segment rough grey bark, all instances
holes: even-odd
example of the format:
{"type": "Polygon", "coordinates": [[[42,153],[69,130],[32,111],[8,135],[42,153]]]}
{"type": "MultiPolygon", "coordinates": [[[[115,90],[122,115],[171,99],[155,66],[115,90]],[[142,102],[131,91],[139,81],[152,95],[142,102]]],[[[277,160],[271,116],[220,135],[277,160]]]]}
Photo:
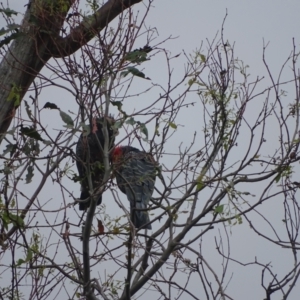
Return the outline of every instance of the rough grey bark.
{"type": "MultiPolygon", "coordinates": [[[[59,33],[63,24],[68,11],[60,12],[51,11],[47,6],[47,1],[40,1],[32,0],[28,6],[22,24],[21,31],[23,35],[14,40],[0,63],[0,135],[2,136],[7,131],[15,112],[28,89],[36,77],[48,60],[52,57],[58,58],[72,54],[89,41],[100,31],[108,25],[112,20],[126,9],[143,0],[108,0],[94,15],[89,17],[77,27],[71,30],[70,34],[65,37],[60,37],[59,33]],[[18,99],[11,99],[9,102],[8,99],[13,87],[17,90],[18,99]],[[34,23],[29,21],[34,17],[34,23]]],[[[68,1],[68,10],[73,5],[73,0],[68,1]]],[[[59,8],[59,1],[55,0],[52,9],[56,4],[59,8]]]]}

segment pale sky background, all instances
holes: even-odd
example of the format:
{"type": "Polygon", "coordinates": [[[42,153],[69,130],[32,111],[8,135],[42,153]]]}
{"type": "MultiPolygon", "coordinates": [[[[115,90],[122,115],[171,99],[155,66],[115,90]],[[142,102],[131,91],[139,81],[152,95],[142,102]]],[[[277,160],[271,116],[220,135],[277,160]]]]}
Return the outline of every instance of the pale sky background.
{"type": "MultiPolygon", "coordinates": [[[[160,36],[153,42],[155,44],[171,36],[176,38],[166,42],[163,46],[174,55],[184,52],[191,53],[204,41],[204,50],[207,44],[206,39],[212,41],[220,29],[227,10],[228,15],[224,27],[224,36],[231,44],[235,43],[235,55],[249,66],[249,72],[253,81],[257,76],[267,76],[266,70],[262,62],[263,44],[269,43],[266,52],[266,59],[275,78],[277,78],[279,70],[293,49],[293,37],[299,51],[300,36],[299,32],[300,24],[300,1],[289,1],[262,0],[246,1],[209,1],[191,0],[181,1],[175,0],[171,1],[155,0],[145,24],[156,28],[160,36]]],[[[269,243],[257,238],[246,223],[233,227],[230,235],[231,245],[231,257],[246,263],[255,261],[255,257],[262,263],[272,262],[273,272],[281,278],[286,271],[291,269],[292,265],[290,251],[287,256],[287,250],[271,247],[269,243]]],[[[229,269],[228,276],[233,274],[227,292],[235,300],[243,299],[247,300],[258,299],[264,299],[265,295],[260,283],[261,277],[261,269],[257,266],[249,266],[245,268],[231,262],[229,269]]],[[[179,127],[174,138],[167,147],[175,151],[181,141],[186,145],[190,143],[195,127],[195,123],[202,114],[196,109],[187,113],[181,113],[177,122],[185,126],[179,127]]],[[[40,108],[48,101],[55,103],[65,111],[73,109],[74,101],[70,95],[53,88],[48,88],[46,92],[39,96],[40,108]]],[[[160,56],[143,65],[145,74],[150,77],[153,83],[158,82],[162,84],[166,81],[166,70],[160,56]]],[[[215,269],[220,268],[220,257],[215,254],[214,238],[218,233],[217,228],[203,237],[203,253],[215,269]]],[[[52,198],[59,208],[61,195],[58,187],[50,182],[39,198],[42,203],[52,198]]],[[[173,79],[175,83],[184,72],[185,57],[182,53],[173,63],[174,75],[173,79]]],[[[54,118],[55,112],[43,111],[48,128],[59,128],[61,124],[60,117],[54,118]]],[[[273,207],[261,207],[261,212],[274,216],[275,221],[281,227],[282,211],[276,212],[276,203],[273,207]]],[[[150,95],[145,94],[137,101],[128,101],[126,109],[134,109],[152,100],[150,95]]],[[[190,286],[192,291],[199,294],[199,298],[205,299],[198,280],[192,278],[190,286]]],[[[8,0],[9,5],[13,9],[22,12],[27,1],[16,1],[8,0]]],[[[67,180],[68,189],[79,195],[79,185],[67,180]]],[[[135,80],[136,88],[145,89],[149,83],[140,79],[135,80]]],[[[299,284],[295,288],[289,299],[298,299],[300,292],[299,284]]],[[[269,138],[275,140],[278,136],[275,129],[269,128],[270,132],[269,138]]],[[[144,12],[143,4],[134,5],[134,10],[144,12]]],[[[145,300],[153,300],[150,292],[139,298],[145,300]]],[[[115,207],[107,205],[107,210],[112,216],[115,212],[115,207]]],[[[268,79],[261,84],[261,89],[271,84],[268,79]]],[[[288,80],[292,75],[285,71],[284,75],[288,80]]],[[[257,113],[254,106],[247,113],[257,113]]],[[[271,300],[281,299],[280,295],[276,294],[271,300]]],[[[71,208],[69,212],[71,217],[76,216],[71,208]]],[[[0,28],[5,25],[0,18],[0,28]]],[[[191,96],[190,102],[197,100],[191,96]]],[[[267,143],[268,147],[272,147],[272,143],[267,143]]],[[[258,223],[262,220],[254,218],[258,223]]],[[[258,191],[249,191],[254,194],[258,191]]]]}

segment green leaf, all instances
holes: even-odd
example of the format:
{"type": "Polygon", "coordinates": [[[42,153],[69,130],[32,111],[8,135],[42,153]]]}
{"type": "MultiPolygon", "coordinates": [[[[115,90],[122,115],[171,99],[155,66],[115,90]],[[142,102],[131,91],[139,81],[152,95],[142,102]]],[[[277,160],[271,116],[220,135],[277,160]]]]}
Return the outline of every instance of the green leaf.
{"type": "Polygon", "coordinates": [[[206,62],[206,58],[205,55],[201,54],[200,55],[201,61],[205,63],[206,62]]]}
{"type": "Polygon", "coordinates": [[[7,154],[8,153],[10,153],[10,157],[12,157],[12,156],[16,150],[17,148],[17,144],[9,144],[5,147],[7,148],[3,151],[3,156],[7,154]]]}
{"type": "Polygon", "coordinates": [[[120,232],[120,228],[118,227],[114,227],[112,231],[114,234],[119,234],[120,232]]]}
{"type": "Polygon", "coordinates": [[[6,32],[7,34],[8,29],[7,31],[4,27],[0,29],[0,36],[5,34],[6,32]]]}
{"type": "Polygon", "coordinates": [[[125,55],[125,60],[131,61],[131,62],[135,63],[139,63],[145,61],[147,56],[147,53],[151,52],[153,49],[149,46],[147,45],[142,48],[136,49],[134,51],[130,52],[125,55]]]}
{"type": "Polygon", "coordinates": [[[43,143],[46,145],[51,145],[53,143],[51,141],[47,140],[43,140],[43,143]]]}
{"type": "Polygon", "coordinates": [[[34,172],[34,168],[33,166],[29,166],[27,169],[26,180],[26,184],[29,184],[31,182],[34,175],[33,170],[34,172]]]}
{"type": "Polygon", "coordinates": [[[24,35],[24,33],[20,32],[15,32],[10,35],[6,37],[2,40],[0,42],[0,48],[4,46],[4,45],[8,45],[12,40],[19,38],[19,37],[24,35]]]}
{"type": "Polygon", "coordinates": [[[12,129],[8,130],[6,133],[6,135],[9,134],[13,136],[17,128],[18,127],[12,127],[12,129]]]}
{"type": "Polygon", "coordinates": [[[29,140],[30,144],[33,157],[34,156],[38,156],[40,152],[40,147],[38,141],[31,139],[30,138],[30,142],[29,140]]]}
{"type": "Polygon", "coordinates": [[[10,9],[10,8],[6,8],[4,9],[0,9],[0,13],[4,13],[7,17],[11,17],[12,15],[16,15],[19,14],[15,11],[10,9]]]}
{"type": "Polygon", "coordinates": [[[28,262],[32,259],[33,255],[33,253],[31,249],[29,247],[27,253],[25,260],[23,259],[19,259],[17,262],[17,266],[19,266],[23,264],[24,263],[28,262]]]}
{"type": "Polygon", "coordinates": [[[122,121],[116,121],[113,126],[114,129],[118,129],[122,127],[123,123],[122,121]]]}
{"type": "Polygon", "coordinates": [[[169,122],[169,126],[174,129],[177,129],[177,125],[175,123],[171,122],[169,122]]]}
{"type": "Polygon", "coordinates": [[[7,29],[4,28],[4,27],[0,29],[0,36],[5,34],[11,31],[17,31],[14,33],[18,33],[18,29],[20,28],[20,25],[13,23],[12,24],[8,24],[7,27],[7,29]]]}
{"type": "Polygon", "coordinates": [[[299,137],[298,139],[294,139],[292,142],[295,144],[298,144],[300,141],[299,137]]]}
{"type": "Polygon", "coordinates": [[[224,210],[224,205],[223,204],[218,206],[217,205],[214,209],[214,212],[218,214],[222,214],[224,210]]]}
{"type": "Polygon", "coordinates": [[[113,106],[117,106],[117,107],[120,112],[122,108],[122,104],[123,105],[121,101],[111,101],[111,103],[113,106]]]}
{"type": "Polygon", "coordinates": [[[10,207],[13,208],[14,208],[16,203],[15,199],[14,197],[10,203],[10,207]]]}
{"type": "Polygon", "coordinates": [[[3,225],[6,230],[8,230],[8,224],[12,223],[11,222],[8,216],[8,215],[7,211],[3,211],[5,212],[1,215],[1,218],[3,225]]]}
{"type": "Polygon", "coordinates": [[[148,138],[148,130],[145,124],[143,123],[138,124],[140,125],[140,130],[145,136],[147,140],[148,138]]]}
{"type": "Polygon", "coordinates": [[[188,82],[189,87],[190,86],[194,84],[196,81],[194,78],[193,79],[189,79],[188,82]]]}
{"type": "Polygon", "coordinates": [[[19,31],[18,30],[21,26],[19,24],[11,23],[12,24],[7,24],[7,26],[6,27],[10,30],[12,31],[13,30],[19,31]]]}
{"type": "Polygon", "coordinates": [[[246,195],[251,195],[250,192],[244,192],[241,194],[246,195]]]}
{"type": "Polygon", "coordinates": [[[61,118],[62,119],[64,123],[66,123],[68,128],[72,128],[74,127],[74,123],[71,117],[66,113],[60,110],[60,114],[61,118]]]}
{"type": "Polygon", "coordinates": [[[131,52],[130,52],[125,55],[125,60],[129,61],[133,63],[139,63],[143,62],[147,60],[147,53],[143,51],[135,50],[131,52]]]}
{"type": "Polygon", "coordinates": [[[239,215],[237,215],[236,218],[237,220],[239,225],[241,225],[243,222],[242,217],[239,215]]]}
{"type": "Polygon", "coordinates": [[[5,217],[5,221],[6,219],[7,224],[13,223],[13,224],[18,226],[22,228],[26,227],[25,226],[24,220],[19,216],[17,215],[5,212],[6,213],[3,213],[2,217],[6,216],[5,217]]]}
{"type": "Polygon", "coordinates": [[[124,123],[131,125],[137,124],[136,123],[136,122],[133,117],[131,117],[124,123]]]}
{"type": "Polygon", "coordinates": [[[1,170],[1,174],[2,172],[6,175],[8,175],[12,173],[12,171],[10,167],[6,166],[1,170]]]}
{"type": "Polygon", "coordinates": [[[26,262],[30,261],[32,259],[33,255],[33,253],[31,249],[29,247],[27,253],[26,258],[26,262]]]}
{"type": "Polygon", "coordinates": [[[35,128],[31,127],[23,127],[23,125],[21,125],[21,129],[20,130],[21,134],[32,138],[38,140],[43,141],[43,140],[40,135],[36,130],[35,128]]]}
{"type": "Polygon", "coordinates": [[[134,76],[140,77],[145,79],[150,80],[150,78],[145,76],[145,74],[137,69],[133,67],[129,67],[128,66],[127,71],[125,71],[121,72],[121,76],[125,77],[129,74],[131,73],[134,76]]]}
{"type": "Polygon", "coordinates": [[[278,183],[281,177],[281,173],[277,173],[279,174],[275,177],[275,182],[278,183]]]}
{"type": "Polygon", "coordinates": [[[38,156],[40,152],[40,148],[39,143],[37,140],[31,138],[29,139],[28,139],[24,145],[23,149],[22,150],[26,155],[31,156],[38,156]]]}
{"type": "Polygon", "coordinates": [[[24,263],[26,262],[22,259],[18,259],[16,266],[19,266],[23,264],[24,263]]]}
{"type": "Polygon", "coordinates": [[[44,105],[43,109],[44,108],[54,109],[58,109],[59,111],[59,109],[56,104],[48,102],[44,105]]]}
{"type": "Polygon", "coordinates": [[[196,191],[198,191],[202,189],[205,185],[202,181],[198,181],[196,188],[196,191]]]}
{"type": "Polygon", "coordinates": [[[14,101],[14,105],[15,107],[19,106],[19,105],[21,101],[21,95],[22,89],[19,87],[14,83],[13,82],[12,87],[8,96],[7,101],[14,101]]]}

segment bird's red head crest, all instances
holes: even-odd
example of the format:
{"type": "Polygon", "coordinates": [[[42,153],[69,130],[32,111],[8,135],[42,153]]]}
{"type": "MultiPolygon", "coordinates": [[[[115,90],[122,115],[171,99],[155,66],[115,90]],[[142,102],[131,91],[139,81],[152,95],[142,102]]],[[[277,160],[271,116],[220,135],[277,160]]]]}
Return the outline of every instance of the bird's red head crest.
{"type": "Polygon", "coordinates": [[[121,146],[116,146],[113,151],[112,154],[112,159],[113,161],[117,161],[122,155],[122,151],[121,146]]]}

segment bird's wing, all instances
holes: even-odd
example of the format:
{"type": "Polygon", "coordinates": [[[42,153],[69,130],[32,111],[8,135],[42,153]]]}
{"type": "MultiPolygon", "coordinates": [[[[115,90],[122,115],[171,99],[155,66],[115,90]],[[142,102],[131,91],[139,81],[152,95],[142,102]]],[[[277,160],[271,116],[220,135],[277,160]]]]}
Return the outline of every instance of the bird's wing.
{"type": "Polygon", "coordinates": [[[126,181],[125,187],[127,195],[130,201],[138,202],[142,202],[145,209],[151,197],[154,190],[155,178],[155,174],[156,170],[155,165],[150,155],[142,152],[138,153],[134,152],[129,152],[125,157],[125,161],[123,165],[121,174],[126,181]]]}
{"type": "Polygon", "coordinates": [[[81,134],[77,143],[76,150],[76,154],[78,158],[76,161],[76,163],[78,171],[80,177],[83,178],[85,174],[85,169],[83,163],[85,162],[86,150],[85,144],[84,142],[83,137],[81,134]]]}
{"type": "MultiPolygon", "coordinates": [[[[80,199],[83,200],[90,196],[89,191],[89,187],[87,179],[86,168],[85,168],[87,157],[89,151],[89,156],[90,166],[93,188],[95,189],[99,186],[102,181],[103,175],[103,167],[101,164],[103,160],[101,151],[100,147],[96,143],[94,134],[90,134],[86,136],[81,135],[78,141],[76,149],[76,154],[78,158],[76,161],[78,172],[81,179],[81,194],[80,199]]],[[[79,208],[81,210],[83,210],[90,205],[88,201],[87,203],[80,203],[79,208]]],[[[98,197],[97,204],[98,206],[102,201],[101,193],[98,197]]]]}

